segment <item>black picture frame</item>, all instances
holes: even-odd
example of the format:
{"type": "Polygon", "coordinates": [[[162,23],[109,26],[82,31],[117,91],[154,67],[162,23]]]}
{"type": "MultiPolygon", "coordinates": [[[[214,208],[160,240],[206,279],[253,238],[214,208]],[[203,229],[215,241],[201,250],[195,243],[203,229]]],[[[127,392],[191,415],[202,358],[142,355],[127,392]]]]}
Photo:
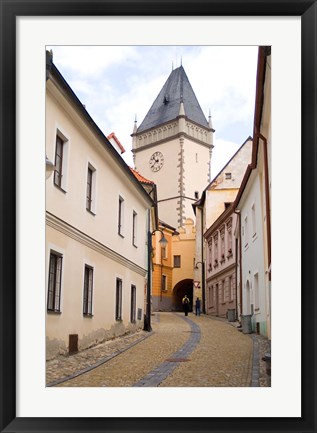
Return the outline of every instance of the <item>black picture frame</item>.
{"type": "MultiPolygon", "coordinates": [[[[317,96],[316,84],[317,70],[317,1],[295,0],[284,1],[262,0],[245,1],[235,0],[180,0],[158,1],[100,0],[64,1],[0,0],[0,12],[1,46],[0,53],[1,77],[0,170],[1,211],[0,224],[0,284],[1,357],[0,372],[0,431],[5,432],[114,432],[174,432],[178,431],[203,432],[317,432],[316,415],[316,310],[316,193],[316,150],[317,96]],[[302,313],[302,416],[298,418],[251,418],[218,418],[40,418],[17,418],[16,413],[16,278],[16,146],[16,17],[21,16],[96,16],[100,15],[148,16],[152,15],[181,16],[300,16],[302,25],[302,116],[301,120],[302,130],[302,201],[301,205],[302,227],[302,259],[301,264],[302,282],[302,313]]],[[[287,352],[285,362],[292,363],[292,354],[287,352]]],[[[292,187],[292,176],[287,176],[288,187],[292,187]]],[[[290,245],[293,228],[289,227],[290,245]]],[[[290,151],[285,144],[285,152],[290,151]]],[[[293,207],[290,202],[288,212],[293,207]]],[[[287,314],[297,314],[293,311],[287,314]]]]}

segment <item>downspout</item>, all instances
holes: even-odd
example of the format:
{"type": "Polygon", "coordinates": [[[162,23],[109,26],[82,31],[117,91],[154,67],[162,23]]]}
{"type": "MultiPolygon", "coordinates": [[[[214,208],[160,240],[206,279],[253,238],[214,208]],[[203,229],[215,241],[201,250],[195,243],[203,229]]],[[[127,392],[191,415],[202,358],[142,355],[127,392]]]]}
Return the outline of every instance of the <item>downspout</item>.
{"type": "Polygon", "coordinates": [[[201,251],[202,271],[202,313],[205,314],[206,314],[205,302],[205,273],[204,254],[204,249],[203,232],[204,224],[203,215],[204,217],[203,207],[201,207],[201,251]]]}
{"type": "Polygon", "coordinates": [[[238,270],[237,272],[238,260],[238,239],[235,239],[235,273],[236,291],[236,301],[235,310],[236,310],[235,317],[236,321],[238,318],[238,305],[237,288],[237,278],[238,270]]]}
{"type": "Polygon", "coordinates": [[[260,133],[259,132],[258,137],[263,141],[264,151],[264,162],[265,184],[265,198],[266,212],[267,234],[268,250],[267,255],[268,253],[268,279],[270,283],[271,281],[271,227],[270,214],[269,191],[269,187],[268,164],[267,141],[267,139],[260,133]]]}
{"type": "Polygon", "coordinates": [[[151,324],[151,302],[152,280],[152,240],[151,225],[150,209],[148,212],[148,225],[147,230],[148,228],[147,237],[147,245],[148,273],[147,290],[146,295],[146,312],[144,316],[144,330],[149,332],[152,331],[151,324]]]}
{"type": "MultiPolygon", "coordinates": [[[[242,248],[241,229],[241,215],[240,211],[238,211],[234,210],[234,213],[236,213],[238,218],[239,236],[239,247],[240,267],[240,286],[239,290],[240,298],[240,317],[242,314],[242,270],[242,248]]],[[[238,252],[236,248],[236,250],[236,259],[238,252]]],[[[236,261],[236,268],[237,266],[237,259],[236,261]]]]}

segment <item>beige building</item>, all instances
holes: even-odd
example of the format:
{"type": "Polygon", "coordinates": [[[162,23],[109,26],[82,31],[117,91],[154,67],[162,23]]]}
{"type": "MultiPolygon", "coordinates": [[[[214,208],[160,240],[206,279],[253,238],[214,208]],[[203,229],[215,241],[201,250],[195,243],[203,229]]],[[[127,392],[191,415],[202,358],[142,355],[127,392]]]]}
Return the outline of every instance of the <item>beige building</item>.
{"type": "Polygon", "coordinates": [[[86,348],[113,337],[143,327],[148,263],[147,234],[152,228],[153,214],[153,200],[113,146],[94,122],[53,63],[52,54],[47,52],[46,110],[46,157],[55,164],[54,173],[46,180],[46,320],[47,358],[74,352],[86,348]]]}
{"type": "Polygon", "coordinates": [[[178,311],[182,310],[182,299],[186,293],[192,303],[193,299],[193,281],[195,248],[195,225],[193,219],[186,219],[183,226],[177,230],[160,220],[159,226],[159,230],[154,233],[152,238],[153,252],[152,307],[153,311],[178,311]],[[167,244],[163,249],[159,242],[164,234],[167,244]]]}

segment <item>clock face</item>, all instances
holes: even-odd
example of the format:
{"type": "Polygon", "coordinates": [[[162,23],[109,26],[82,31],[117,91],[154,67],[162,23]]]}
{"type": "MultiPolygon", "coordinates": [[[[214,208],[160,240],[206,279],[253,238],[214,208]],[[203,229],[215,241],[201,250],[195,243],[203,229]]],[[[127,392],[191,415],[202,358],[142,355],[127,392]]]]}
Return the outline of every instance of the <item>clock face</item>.
{"type": "Polygon", "coordinates": [[[151,157],[149,161],[150,166],[151,170],[155,172],[159,171],[162,167],[164,162],[164,158],[162,153],[160,152],[155,152],[151,157]]]}

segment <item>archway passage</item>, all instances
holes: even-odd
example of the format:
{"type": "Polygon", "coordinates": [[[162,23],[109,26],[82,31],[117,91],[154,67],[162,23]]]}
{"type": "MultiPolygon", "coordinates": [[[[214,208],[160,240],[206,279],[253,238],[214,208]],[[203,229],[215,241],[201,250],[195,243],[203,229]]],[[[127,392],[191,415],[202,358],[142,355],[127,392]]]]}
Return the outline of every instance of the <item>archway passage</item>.
{"type": "Polygon", "coordinates": [[[173,310],[176,311],[183,311],[182,299],[186,294],[190,301],[190,311],[192,311],[193,305],[193,280],[191,279],[184,279],[176,284],[173,290],[173,310]]]}

